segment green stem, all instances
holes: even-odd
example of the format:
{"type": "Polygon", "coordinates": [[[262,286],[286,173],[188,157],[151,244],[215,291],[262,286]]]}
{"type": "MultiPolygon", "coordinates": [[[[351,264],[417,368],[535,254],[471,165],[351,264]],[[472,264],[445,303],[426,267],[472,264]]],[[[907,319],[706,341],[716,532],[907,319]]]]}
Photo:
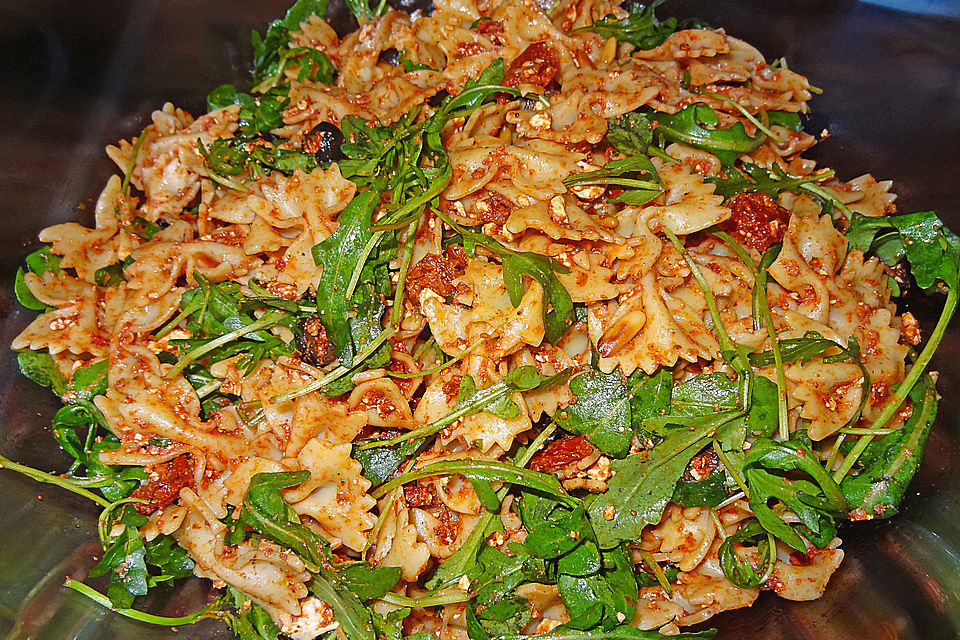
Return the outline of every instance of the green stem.
{"type": "MultiPolygon", "coordinates": [[[[868,428],[874,431],[883,429],[898,410],[913,388],[924,374],[927,366],[945,334],[948,325],[956,309],[958,301],[958,292],[956,286],[951,286],[948,290],[943,311],[927,343],[915,362],[913,366],[894,394],[868,428]]],[[[834,481],[839,484],[844,477],[851,469],[873,439],[874,435],[866,435],[861,438],[846,457],[840,467],[834,475],[834,481]]]]}
{"type": "Polygon", "coordinates": [[[170,379],[177,375],[188,365],[213,350],[242,336],[274,326],[280,322],[286,314],[279,312],[269,311],[260,318],[245,326],[220,336],[187,352],[178,361],[167,373],[164,377],[170,379]]]}
{"type": "Polygon", "coordinates": [[[672,596],[673,588],[662,568],[655,560],[650,552],[645,550],[640,549],[638,552],[653,575],[664,591],[668,596],[672,596]]]}
{"type": "Polygon", "coordinates": [[[220,601],[218,600],[193,613],[184,616],[174,617],[160,616],[139,611],[134,609],[120,608],[114,608],[109,598],[96,590],[81,582],[68,578],[63,586],[78,592],[97,603],[125,617],[151,624],[165,626],[177,626],[194,623],[206,618],[225,619],[226,615],[220,608],[220,601]]]}
{"type": "Polygon", "coordinates": [[[705,95],[729,104],[735,108],[758,129],[778,143],[782,144],[784,140],[780,138],[745,108],[733,99],[723,95],[705,91],[701,91],[701,95],[705,95]]]}
{"type": "Polygon", "coordinates": [[[406,277],[412,258],[415,242],[415,235],[417,227],[417,221],[413,221],[408,227],[405,244],[399,269],[395,295],[391,315],[391,323],[398,326],[401,321],[402,303],[406,281],[406,277]]]}
{"type": "MultiPolygon", "coordinates": [[[[351,370],[339,364],[338,366],[320,378],[309,384],[294,390],[277,395],[271,398],[271,402],[278,403],[293,399],[321,389],[347,373],[351,370]]],[[[383,330],[374,340],[357,353],[353,361],[355,366],[362,362],[375,352],[396,331],[392,326],[383,330]]]]}
{"type": "Polygon", "coordinates": [[[48,473],[14,462],[0,455],[0,468],[3,468],[20,473],[38,482],[52,484],[89,499],[101,506],[108,509],[113,503],[100,496],[97,495],[86,489],[76,485],[69,480],[56,475],[48,473]]]}
{"type": "Polygon", "coordinates": [[[443,594],[434,594],[413,598],[400,595],[392,592],[388,592],[378,600],[402,607],[421,608],[453,604],[465,602],[474,596],[467,592],[458,592],[443,594]]]}

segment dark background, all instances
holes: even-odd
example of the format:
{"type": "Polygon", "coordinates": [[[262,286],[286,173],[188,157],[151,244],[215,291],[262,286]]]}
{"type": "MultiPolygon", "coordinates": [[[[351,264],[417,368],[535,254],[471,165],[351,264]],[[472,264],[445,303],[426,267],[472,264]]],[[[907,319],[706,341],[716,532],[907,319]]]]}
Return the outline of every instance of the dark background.
{"type": "MultiPolygon", "coordinates": [[[[36,235],[44,226],[68,220],[91,220],[94,200],[114,168],[103,152],[104,145],[136,135],[165,100],[200,114],[207,90],[228,81],[243,86],[251,53],[248,32],[283,14],[288,2],[150,0],[102,2],[36,0],[0,5],[0,344],[8,344],[30,319],[12,298],[12,275],[26,253],[38,247],[36,235]]],[[[699,16],[758,47],[770,59],[781,57],[825,92],[812,100],[811,133],[827,128],[832,136],[808,153],[847,180],[869,171],[878,179],[894,179],[900,212],[934,209],[956,230],[960,223],[960,19],[911,14],[846,0],[692,2],[673,0],[660,9],[660,15],[699,16]]],[[[943,400],[922,468],[904,501],[904,512],[886,522],[843,526],[841,532],[847,557],[821,601],[789,604],[766,592],[752,609],[721,614],[708,623],[720,628],[719,638],[932,639],[960,638],[960,427],[957,416],[960,381],[960,345],[953,327],[935,359],[943,400]]],[[[59,588],[66,574],[84,576],[98,552],[91,504],[0,470],[0,637],[63,640],[69,638],[228,638],[220,624],[210,623],[173,632],[123,620],[59,588]]],[[[63,456],[57,452],[47,426],[57,405],[51,395],[18,375],[12,354],[0,349],[0,453],[40,468],[63,470],[63,456]]],[[[209,591],[205,582],[194,580],[176,590],[160,590],[142,607],[171,616],[196,610],[209,591]]],[[[907,301],[929,332],[942,301],[920,298],[907,301]]],[[[948,0],[939,4],[955,17],[960,11],[948,0]]]]}

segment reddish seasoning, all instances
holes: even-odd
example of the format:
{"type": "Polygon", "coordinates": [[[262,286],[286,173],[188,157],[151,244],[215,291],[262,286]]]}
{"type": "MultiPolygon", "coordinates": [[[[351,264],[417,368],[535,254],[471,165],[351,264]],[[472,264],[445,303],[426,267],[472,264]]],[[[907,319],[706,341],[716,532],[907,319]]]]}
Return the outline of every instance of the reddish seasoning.
{"type": "Polygon", "coordinates": [[[414,265],[407,274],[406,287],[407,294],[415,301],[419,301],[420,293],[425,289],[429,288],[439,295],[444,296],[452,295],[456,289],[453,280],[462,275],[467,267],[467,258],[463,248],[458,245],[450,245],[446,250],[445,254],[428,254],[414,265]]]}
{"type": "Polygon", "coordinates": [[[195,486],[193,477],[194,463],[189,455],[184,454],[165,462],[155,465],[148,465],[144,467],[147,477],[147,482],[132,492],[131,497],[146,500],[146,503],[136,503],[135,508],[142,514],[149,514],[171,503],[178,498],[182,488],[195,486]]]}
{"type": "Polygon", "coordinates": [[[529,45],[510,65],[505,75],[503,83],[506,86],[516,87],[523,84],[545,87],[552,81],[558,72],[560,59],[557,49],[548,42],[540,41],[529,45]]]}
{"type": "Polygon", "coordinates": [[[554,473],[568,464],[582,460],[592,454],[594,449],[584,436],[566,436],[551,443],[547,447],[532,458],[527,467],[532,470],[544,473],[554,473]]]}
{"type": "Polygon", "coordinates": [[[771,245],[781,241],[787,228],[790,212],[781,206],[767,193],[741,193],[729,199],[726,204],[732,211],[731,217],[723,224],[723,228],[737,241],[762,253],[771,245]]]}

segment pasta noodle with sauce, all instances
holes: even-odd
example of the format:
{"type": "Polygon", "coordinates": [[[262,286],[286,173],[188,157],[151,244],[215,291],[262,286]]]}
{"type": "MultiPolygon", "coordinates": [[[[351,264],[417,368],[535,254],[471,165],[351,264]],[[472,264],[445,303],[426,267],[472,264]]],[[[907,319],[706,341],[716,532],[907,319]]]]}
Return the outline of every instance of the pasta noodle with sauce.
{"type": "Polygon", "coordinates": [[[186,618],[148,620],[173,625],[214,616],[243,637],[309,639],[332,633],[346,640],[408,637],[482,640],[571,633],[654,638],[753,602],[762,588],[794,601],[819,598],[843,557],[836,522],[891,516],[915,470],[937,406],[928,363],[956,306],[958,239],[931,213],[896,215],[891,185],[868,174],[847,182],[800,155],[816,142],[800,125],[813,89],[807,79],[718,28],[655,18],[655,4],[626,10],[607,0],[562,0],[547,11],[517,0],[438,0],[429,15],[357,6],[361,29],[340,38],[325,20],[325,2],[300,0],[259,38],[251,93],[226,85],[210,92],[209,112],[197,118],[167,103],[137,137],[106,149],[119,168],[97,200],[94,229],[70,222],[45,229],[15,284],[21,303],[42,313],[13,341],[24,374],[54,389],[69,406],[56,417],[56,438],[77,462],[64,477],[31,472],[105,505],[104,556],[90,574],[110,576],[106,596],[72,580],[69,585],[129,616],[148,619],[132,605],[152,584],[193,574],[227,587],[224,597],[186,618]],[[908,262],[920,288],[948,291],[943,316],[922,350],[917,320],[895,308],[908,262]]]}

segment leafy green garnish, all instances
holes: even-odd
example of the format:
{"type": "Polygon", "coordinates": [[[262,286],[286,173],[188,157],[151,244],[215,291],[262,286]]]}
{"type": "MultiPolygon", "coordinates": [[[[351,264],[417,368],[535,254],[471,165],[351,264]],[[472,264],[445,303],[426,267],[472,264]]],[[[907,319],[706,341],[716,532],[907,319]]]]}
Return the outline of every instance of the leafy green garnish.
{"type": "Polygon", "coordinates": [[[657,123],[655,134],[673,142],[679,142],[695,148],[706,150],[716,155],[723,165],[732,165],[741,154],[748,153],[760,147],[766,138],[765,134],[759,130],[753,137],[747,134],[743,124],[739,122],[727,128],[718,128],[719,119],[715,111],[704,103],[693,103],[673,114],[652,111],[648,116],[657,123]]]}
{"type": "Polygon", "coordinates": [[[851,518],[884,518],[894,515],[910,481],[918,469],[929,430],[936,416],[937,406],[937,396],[932,378],[927,374],[912,389],[909,396],[912,403],[912,412],[904,427],[870,444],[865,450],[859,461],[862,467],[856,475],[845,477],[841,483],[841,489],[849,504],[851,518]]]}
{"type": "MultiPolygon", "coordinates": [[[[276,85],[283,76],[284,71],[292,56],[302,52],[320,54],[332,68],[325,54],[314,49],[304,47],[298,48],[290,48],[290,32],[298,30],[301,23],[306,22],[312,14],[323,18],[326,14],[328,0],[297,0],[286,13],[284,17],[271,23],[263,38],[255,31],[250,35],[254,49],[254,69],[252,77],[255,92],[263,92],[276,85]]],[[[329,83],[324,81],[328,76],[316,77],[319,82],[329,83]]],[[[325,69],[316,74],[327,73],[325,69]]],[[[301,69],[306,63],[301,60],[301,69]]]]}
{"type": "Polygon", "coordinates": [[[570,391],[578,400],[559,411],[555,417],[557,424],[568,432],[579,435],[586,435],[593,445],[612,457],[621,458],[627,455],[634,433],[632,427],[630,399],[626,382],[618,369],[608,375],[598,371],[586,371],[570,379],[570,391]]]}
{"type": "Polygon", "coordinates": [[[605,38],[614,37],[618,41],[632,44],[641,50],[653,49],[664,43],[670,35],[681,28],[709,28],[706,24],[698,20],[688,20],[681,23],[673,16],[661,21],[655,16],[655,10],[665,0],[655,0],[648,5],[637,2],[632,3],[627,8],[629,15],[619,20],[610,15],[576,31],[591,31],[605,38]]]}
{"type": "Polygon", "coordinates": [[[775,498],[795,514],[804,526],[803,535],[820,549],[827,545],[835,535],[834,516],[845,513],[847,502],[840,488],[823,467],[812,450],[798,438],[784,443],[759,438],[752,445],[744,463],[744,472],[750,492],[750,507],[765,530],[800,552],[806,552],[806,545],[794,528],[784,522],[768,503],[775,498]]]}
{"type": "Polygon", "coordinates": [[[745,589],[751,589],[756,588],[765,583],[772,574],[776,560],[776,548],[772,535],[763,528],[757,519],[751,518],[742,524],[737,532],[725,539],[718,550],[718,559],[725,576],[732,584],[745,589]],[[758,564],[756,568],[749,562],[743,560],[735,553],[734,543],[749,544],[758,547],[758,564]]]}
{"type": "Polygon", "coordinates": [[[769,168],[744,161],[741,166],[728,166],[720,176],[707,176],[704,181],[715,185],[714,193],[727,199],[740,193],[752,192],[765,193],[775,198],[783,191],[798,193],[802,190],[804,185],[830,178],[834,174],[831,170],[799,177],[790,176],[776,162],[769,168]]]}
{"type": "MultiPolygon", "coordinates": [[[[26,270],[39,276],[47,272],[57,273],[61,271],[59,265],[62,260],[61,256],[51,253],[49,246],[45,246],[40,249],[29,254],[25,259],[26,270]]],[[[36,298],[26,285],[24,279],[26,271],[22,268],[18,268],[15,278],[14,285],[15,294],[20,304],[29,309],[39,311],[45,311],[49,308],[36,298]]]]}
{"type": "Polygon", "coordinates": [[[95,577],[109,573],[107,595],[114,607],[129,609],[136,596],[147,594],[149,588],[159,583],[192,575],[194,564],[183,549],[167,536],[161,535],[146,543],[138,529],[149,521],[147,517],[136,512],[133,508],[125,506],[115,524],[122,525],[122,530],[110,542],[99,562],[91,569],[89,576],[95,577]],[[150,573],[148,565],[158,568],[160,573],[150,573]]]}
{"type": "Polygon", "coordinates": [[[600,169],[571,175],[564,179],[563,183],[567,186],[608,185],[623,187],[625,191],[608,200],[637,206],[645,204],[663,192],[664,185],[656,169],[648,157],[644,155],[634,155],[629,157],[608,162],[600,169]],[[645,180],[629,177],[628,174],[637,174],[650,178],[645,180]]]}

